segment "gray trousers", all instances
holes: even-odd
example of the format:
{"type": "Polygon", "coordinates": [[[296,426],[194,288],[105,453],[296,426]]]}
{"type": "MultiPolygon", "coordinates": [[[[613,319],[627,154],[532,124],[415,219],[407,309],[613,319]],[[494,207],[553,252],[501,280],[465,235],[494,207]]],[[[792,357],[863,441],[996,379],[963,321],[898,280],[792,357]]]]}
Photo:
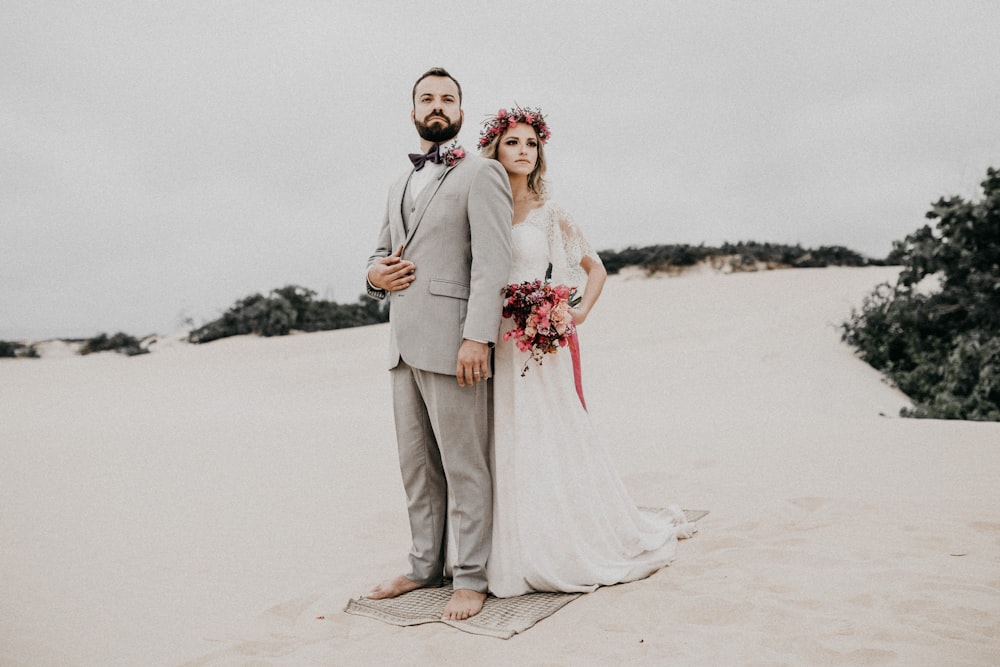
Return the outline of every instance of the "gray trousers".
{"type": "Polygon", "coordinates": [[[487,592],[486,564],[490,551],[492,532],[492,481],[489,464],[489,413],[492,381],[464,387],[458,385],[456,377],[415,369],[401,361],[391,372],[396,432],[400,466],[407,498],[412,540],[409,579],[422,584],[436,584],[444,573],[447,539],[453,539],[457,559],[452,565],[453,587],[487,592]]]}

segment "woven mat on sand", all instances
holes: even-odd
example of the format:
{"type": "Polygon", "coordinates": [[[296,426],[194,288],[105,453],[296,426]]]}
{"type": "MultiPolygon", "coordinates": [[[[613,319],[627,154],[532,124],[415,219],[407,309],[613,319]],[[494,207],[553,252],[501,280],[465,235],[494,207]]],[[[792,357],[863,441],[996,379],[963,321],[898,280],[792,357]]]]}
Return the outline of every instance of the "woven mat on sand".
{"type": "MultiPolygon", "coordinates": [[[[583,594],[577,593],[533,593],[511,598],[499,598],[488,596],[480,613],[465,621],[447,621],[440,618],[453,590],[449,582],[443,586],[435,588],[421,588],[395,598],[382,600],[373,600],[362,598],[351,599],[344,609],[346,613],[368,617],[393,625],[408,626],[434,622],[440,622],[470,633],[507,639],[526,630],[583,594]]],[[[684,510],[687,520],[692,522],[697,521],[709,513],[705,510],[684,510]]]]}
{"type": "Polygon", "coordinates": [[[581,593],[533,593],[512,598],[499,598],[488,596],[480,613],[470,619],[463,621],[441,620],[441,616],[453,590],[450,582],[444,586],[436,588],[422,588],[392,599],[378,600],[359,598],[350,600],[344,611],[351,614],[366,616],[394,625],[405,626],[434,622],[440,622],[470,633],[506,639],[526,630],[581,595],[581,593]]]}

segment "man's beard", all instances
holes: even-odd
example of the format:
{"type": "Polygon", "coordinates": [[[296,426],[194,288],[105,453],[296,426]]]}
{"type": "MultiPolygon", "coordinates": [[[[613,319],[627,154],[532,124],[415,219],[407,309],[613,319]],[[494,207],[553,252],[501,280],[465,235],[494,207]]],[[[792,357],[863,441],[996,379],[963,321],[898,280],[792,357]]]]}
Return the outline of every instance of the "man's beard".
{"type": "MultiPolygon", "coordinates": [[[[458,120],[447,124],[443,124],[438,120],[433,121],[434,125],[426,124],[418,119],[414,121],[419,136],[425,140],[436,143],[442,143],[451,139],[457,136],[462,126],[462,119],[460,115],[458,120]]],[[[442,118],[447,118],[447,116],[440,114],[430,114],[442,118]]]]}

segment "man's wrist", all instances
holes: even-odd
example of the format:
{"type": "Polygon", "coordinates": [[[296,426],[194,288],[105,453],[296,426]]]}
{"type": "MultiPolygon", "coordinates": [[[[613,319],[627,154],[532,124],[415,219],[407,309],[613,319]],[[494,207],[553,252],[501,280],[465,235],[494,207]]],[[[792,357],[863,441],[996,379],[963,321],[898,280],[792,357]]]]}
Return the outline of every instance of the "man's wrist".
{"type": "Polygon", "coordinates": [[[386,290],[377,287],[372,284],[371,280],[366,277],[366,288],[367,294],[373,298],[381,300],[385,298],[387,294],[386,290]]]}

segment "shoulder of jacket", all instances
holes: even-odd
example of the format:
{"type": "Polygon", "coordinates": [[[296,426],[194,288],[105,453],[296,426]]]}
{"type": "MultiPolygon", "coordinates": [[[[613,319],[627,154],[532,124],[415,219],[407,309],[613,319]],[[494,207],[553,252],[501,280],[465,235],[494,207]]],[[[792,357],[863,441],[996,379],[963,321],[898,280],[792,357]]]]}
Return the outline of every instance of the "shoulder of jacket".
{"type": "Polygon", "coordinates": [[[483,166],[488,160],[476,154],[467,154],[464,158],[456,163],[455,168],[471,168],[475,169],[484,167],[483,166]]]}

